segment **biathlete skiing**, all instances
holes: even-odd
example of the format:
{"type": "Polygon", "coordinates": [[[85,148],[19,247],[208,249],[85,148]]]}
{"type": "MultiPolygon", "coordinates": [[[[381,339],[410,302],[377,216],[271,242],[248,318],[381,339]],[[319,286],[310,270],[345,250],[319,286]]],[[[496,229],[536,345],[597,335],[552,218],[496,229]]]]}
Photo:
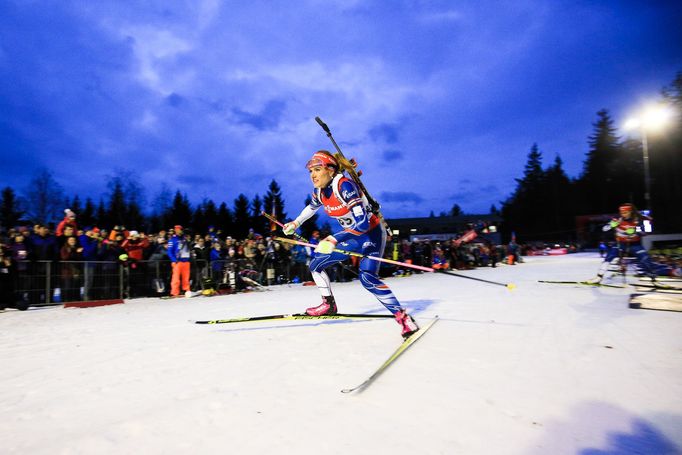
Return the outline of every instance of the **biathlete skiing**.
{"type": "Polygon", "coordinates": [[[606,232],[613,229],[616,243],[607,253],[596,277],[586,282],[592,284],[600,284],[612,261],[617,258],[622,258],[623,256],[632,255],[641,269],[650,278],[654,280],[656,276],[671,274],[671,268],[666,266],[655,265],[649,256],[646,250],[641,243],[641,232],[643,220],[650,220],[650,218],[641,214],[633,204],[629,203],[624,203],[619,206],[619,218],[615,218],[603,227],[603,231],[606,232]]]}
{"type": "MultiPolygon", "coordinates": [[[[323,239],[315,249],[315,254],[309,265],[314,280],[322,296],[322,303],[315,307],[307,308],[306,313],[311,316],[332,315],[337,313],[337,306],[331,289],[330,280],[324,269],[347,259],[348,255],[333,251],[337,246],[341,249],[369,256],[382,257],[385,246],[387,233],[376,214],[372,213],[367,197],[362,193],[355,182],[344,175],[336,158],[327,150],[320,150],[313,155],[306,165],[314,188],[311,201],[294,220],[284,225],[283,231],[286,235],[290,235],[321,208],[331,217],[337,220],[342,230],[323,239]]],[[[413,318],[406,313],[389,287],[380,280],[378,274],[379,262],[365,258],[360,261],[359,270],[359,278],[363,286],[371,293],[392,313],[402,329],[401,335],[406,338],[419,330],[413,318]]]]}

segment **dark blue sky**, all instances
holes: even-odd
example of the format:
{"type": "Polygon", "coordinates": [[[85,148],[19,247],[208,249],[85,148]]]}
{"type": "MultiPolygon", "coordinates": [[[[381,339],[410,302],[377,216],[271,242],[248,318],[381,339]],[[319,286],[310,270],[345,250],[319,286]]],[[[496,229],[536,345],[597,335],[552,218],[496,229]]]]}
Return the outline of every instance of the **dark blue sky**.
{"type": "Polygon", "coordinates": [[[532,144],[537,142],[548,166],[559,153],[569,176],[579,175],[598,109],[608,109],[619,126],[631,112],[653,98],[682,70],[682,3],[655,1],[329,1],[145,1],[0,1],[0,151],[3,171],[0,186],[10,185],[21,194],[39,168],[48,168],[68,193],[100,200],[109,176],[126,172],[138,179],[150,204],[165,183],[173,191],[180,189],[195,203],[206,197],[230,205],[240,193],[262,196],[273,178],[282,186],[290,216],[298,212],[311,188],[303,165],[314,150],[333,147],[313,118],[318,115],[328,123],[346,155],[359,159],[366,187],[382,203],[386,217],[421,216],[448,210],[457,202],[466,212],[484,212],[512,193],[532,144]]]}

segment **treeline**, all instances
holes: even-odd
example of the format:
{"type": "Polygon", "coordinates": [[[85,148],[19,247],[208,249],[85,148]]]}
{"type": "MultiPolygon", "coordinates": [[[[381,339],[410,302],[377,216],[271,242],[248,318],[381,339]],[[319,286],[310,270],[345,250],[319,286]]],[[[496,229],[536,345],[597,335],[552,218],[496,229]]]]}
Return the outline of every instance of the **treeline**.
{"type": "MultiPolygon", "coordinates": [[[[0,200],[0,226],[11,227],[26,221],[46,223],[55,223],[63,218],[65,208],[69,208],[76,213],[79,226],[97,226],[111,228],[118,225],[147,232],[155,232],[179,224],[189,227],[199,233],[206,233],[210,225],[235,238],[245,238],[251,228],[263,235],[270,231],[269,223],[260,212],[275,213],[280,220],[287,217],[280,187],[276,181],[272,180],[262,198],[258,193],[251,199],[241,193],[230,206],[224,202],[217,204],[208,198],[193,207],[186,195],[176,190],[175,195],[165,186],[147,208],[143,189],[131,174],[122,173],[109,179],[107,194],[96,203],[89,197],[83,202],[77,194],[71,198],[64,195],[64,190],[49,171],[43,169],[30,183],[23,195],[19,195],[10,187],[3,188],[0,200]]],[[[312,220],[306,227],[310,230],[317,228],[312,220]]]]}
{"type": "Polygon", "coordinates": [[[672,84],[662,90],[659,103],[672,108],[673,116],[668,125],[659,132],[647,131],[650,168],[651,207],[646,207],[642,131],[633,131],[629,137],[619,137],[614,121],[607,110],[598,111],[593,131],[589,138],[589,149],[584,160],[581,174],[576,178],[569,178],[564,170],[561,158],[557,156],[549,166],[543,168],[543,154],[535,143],[530,149],[522,178],[517,179],[517,187],[511,196],[502,203],[501,212],[507,232],[513,231],[527,240],[541,240],[564,241],[575,240],[576,215],[615,214],[619,205],[624,202],[633,202],[639,209],[652,209],[655,231],[660,232],[681,232],[682,226],[682,73],[678,73],[672,84]]]}

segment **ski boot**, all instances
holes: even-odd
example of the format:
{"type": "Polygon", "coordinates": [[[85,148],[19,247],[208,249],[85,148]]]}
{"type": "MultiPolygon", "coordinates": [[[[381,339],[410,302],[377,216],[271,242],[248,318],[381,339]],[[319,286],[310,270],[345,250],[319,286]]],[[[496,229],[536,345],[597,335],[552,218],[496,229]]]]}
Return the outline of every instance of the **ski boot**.
{"type": "Polygon", "coordinates": [[[407,338],[419,330],[419,327],[411,316],[407,314],[405,310],[403,309],[394,314],[396,321],[401,325],[402,329],[401,335],[405,338],[407,338]]]}
{"type": "Polygon", "coordinates": [[[334,297],[330,295],[331,296],[322,296],[322,304],[316,307],[311,307],[306,310],[306,314],[312,316],[333,315],[337,313],[337,308],[334,297]]]}

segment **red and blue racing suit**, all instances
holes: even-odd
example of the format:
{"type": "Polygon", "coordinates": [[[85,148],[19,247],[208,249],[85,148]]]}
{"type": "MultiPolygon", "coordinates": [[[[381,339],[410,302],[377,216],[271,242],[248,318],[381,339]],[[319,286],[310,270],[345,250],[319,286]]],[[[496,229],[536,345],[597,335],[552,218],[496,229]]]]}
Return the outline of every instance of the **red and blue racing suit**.
{"type": "MultiPolygon", "coordinates": [[[[295,220],[300,225],[311,217],[321,208],[341,226],[342,230],[334,234],[339,249],[356,252],[368,256],[381,257],[385,248],[386,234],[377,216],[371,212],[367,199],[360,191],[356,184],[342,174],[337,174],[326,188],[315,189],[310,203],[295,220]]],[[[379,262],[364,257],[359,264],[359,278],[363,286],[370,292],[393,314],[401,310],[400,304],[390,289],[378,277],[379,262]]],[[[310,269],[314,279],[323,296],[331,295],[329,278],[324,270],[328,267],[347,259],[348,255],[336,252],[329,254],[316,253],[310,264],[310,269]]]]}

